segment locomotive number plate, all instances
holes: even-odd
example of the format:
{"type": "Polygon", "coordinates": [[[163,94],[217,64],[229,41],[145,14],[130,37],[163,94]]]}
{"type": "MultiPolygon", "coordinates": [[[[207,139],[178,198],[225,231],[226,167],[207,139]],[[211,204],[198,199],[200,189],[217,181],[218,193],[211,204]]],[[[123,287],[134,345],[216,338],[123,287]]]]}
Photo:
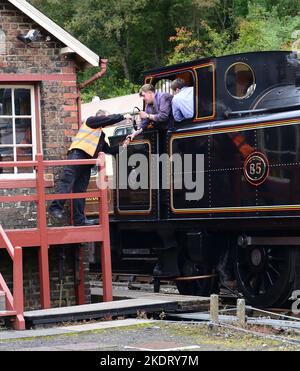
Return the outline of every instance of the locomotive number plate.
{"type": "Polygon", "coordinates": [[[246,180],[251,184],[256,186],[260,185],[264,183],[268,177],[269,173],[269,164],[268,160],[264,154],[257,152],[250,154],[250,156],[245,160],[244,167],[244,175],[246,180]]]}

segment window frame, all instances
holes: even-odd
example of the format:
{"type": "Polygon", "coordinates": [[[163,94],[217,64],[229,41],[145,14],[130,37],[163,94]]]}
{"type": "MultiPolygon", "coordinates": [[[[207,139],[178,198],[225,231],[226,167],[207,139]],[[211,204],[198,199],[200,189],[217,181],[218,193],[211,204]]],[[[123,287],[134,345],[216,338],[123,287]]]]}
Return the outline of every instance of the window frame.
{"type": "MultiPolygon", "coordinates": [[[[188,120],[190,120],[194,122],[197,116],[196,114],[198,109],[198,98],[196,94],[195,95],[196,89],[197,81],[195,72],[193,68],[189,67],[186,68],[167,71],[163,73],[156,74],[146,78],[146,83],[148,83],[152,84],[156,88],[157,83],[163,80],[167,80],[174,81],[177,77],[178,79],[177,74],[179,74],[185,72],[190,74],[192,78],[193,82],[192,88],[193,86],[194,90],[194,97],[193,101],[194,105],[194,116],[188,120]],[[169,78],[171,76],[176,76],[173,80],[169,78]]],[[[172,93],[171,88],[169,94],[173,95],[172,94],[172,93]]],[[[184,120],[180,123],[184,123],[186,120],[184,120]]]]}
{"type": "Polygon", "coordinates": [[[156,85],[158,78],[159,80],[185,72],[191,73],[193,79],[194,95],[194,117],[190,119],[193,122],[209,121],[214,119],[217,115],[216,106],[216,66],[214,62],[210,61],[211,62],[206,62],[202,64],[196,64],[193,66],[189,66],[182,68],[176,68],[166,71],[155,74],[147,75],[145,78],[145,83],[156,85]],[[198,69],[206,68],[211,66],[212,70],[212,79],[213,99],[212,103],[213,107],[213,111],[212,115],[208,116],[199,116],[199,105],[201,97],[201,93],[199,91],[199,82],[197,72],[198,69]]]}
{"type": "Polygon", "coordinates": [[[230,97],[238,101],[243,101],[248,99],[255,93],[257,85],[257,81],[255,72],[253,68],[248,63],[239,61],[234,63],[229,66],[225,73],[224,84],[225,84],[225,88],[230,97]],[[253,83],[250,85],[248,89],[252,86],[255,86],[253,91],[248,96],[247,92],[244,96],[240,97],[233,95],[228,88],[228,83],[227,85],[228,79],[228,75],[230,70],[237,65],[242,65],[247,67],[252,74],[253,79],[253,83]]]}
{"type": "Polygon", "coordinates": [[[194,120],[195,122],[208,121],[215,119],[216,115],[216,67],[214,62],[210,62],[208,63],[200,64],[194,67],[193,68],[196,78],[195,94],[196,100],[196,111],[194,120]],[[199,106],[202,92],[200,92],[199,80],[197,71],[204,68],[208,68],[209,67],[213,68],[212,69],[212,87],[213,91],[212,94],[212,100],[213,110],[212,115],[206,116],[201,116],[199,112],[199,106]]]}
{"type": "MultiPolygon", "coordinates": [[[[32,148],[32,156],[34,160],[38,150],[39,144],[38,146],[39,128],[36,126],[39,124],[39,120],[37,120],[38,108],[38,102],[36,98],[36,87],[34,84],[2,83],[0,81],[0,89],[29,89],[30,91],[31,111],[31,115],[25,115],[15,116],[15,103],[13,98],[15,94],[12,94],[12,115],[0,115],[0,118],[12,119],[14,124],[16,119],[20,118],[27,119],[31,119],[32,141],[32,145],[26,145],[16,144],[16,138],[15,123],[13,126],[13,133],[14,143],[11,145],[1,145],[0,143],[0,148],[7,148],[5,147],[13,148],[14,158],[17,158],[16,153],[16,149],[19,147],[26,148],[32,148]]],[[[20,174],[16,173],[16,166],[13,174],[0,174],[0,181],[13,180],[36,179],[36,171],[34,170],[30,173],[22,173],[20,174]]]]}
{"type": "Polygon", "coordinates": [[[116,127],[113,133],[113,136],[121,136],[128,135],[132,133],[132,127],[128,125],[126,126],[125,124],[124,126],[116,127]],[[126,134],[117,134],[118,130],[122,130],[120,129],[125,129],[126,131],[126,134]],[[128,130],[126,129],[131,129],[131,133],[127,133],[128,130]]]}

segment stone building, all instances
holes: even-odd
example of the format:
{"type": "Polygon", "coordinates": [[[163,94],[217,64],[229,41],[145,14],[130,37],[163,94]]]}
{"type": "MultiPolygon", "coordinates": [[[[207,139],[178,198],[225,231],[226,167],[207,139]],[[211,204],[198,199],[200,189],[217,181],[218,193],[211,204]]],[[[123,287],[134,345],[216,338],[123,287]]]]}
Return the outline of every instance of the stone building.
{"type": "MultiPolygon", "coordinates": [[[[26,161],[34,159],[36,154],[42,153],[47,160],[64,159],[72,137],[76,134],[81,121],[80,112],[80,91],[77,85],[77,72],[86,68],[99,66],[100,58],[84,45],[27,2],[23,0],[0,0],[0,196],[9,195],[15,192],[11,187],[15,184],[22,184],[22,194],[29,194],[34,191],[35,175],[33,169],[23,168],[1,168],[1,161],[26,161]]],[[[87,254],[79,253],[80,248],[76,246],[67,246],[59,247],[51,246],[49,253],[51,300],[52,306],[77,304],[76,291],[78,280],[78,266],[80,258],[86,274],[88,270],[87,254]]],[[[19,202],[14,204],[0,203],[0,224],[5,230],[12,229],[35,228],[37,223],[36,218],[36,204],[19,202]]],[[[25,309],[40,308],[40,293],[38,257],[38,249],[26,248],[23,253],[24,273],[25,309]]],[[[12,280],[11,265],[8,255],[1,245],[0,239],[0,272],[10,286],[12,280]]],[[[59,169],[50,169],[47,179],[49,190],[54,187],[59,174],[59,169]]],[[[86,276],[86,302],[90,299],[87,275],[86,276]]]]}

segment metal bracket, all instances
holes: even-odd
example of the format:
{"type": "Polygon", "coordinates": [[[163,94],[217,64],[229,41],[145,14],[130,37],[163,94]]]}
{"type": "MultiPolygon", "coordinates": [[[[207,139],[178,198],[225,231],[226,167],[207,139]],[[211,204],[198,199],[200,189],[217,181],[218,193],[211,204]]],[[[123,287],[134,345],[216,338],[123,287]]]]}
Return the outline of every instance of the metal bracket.
{"type": "Polygon", "coordinates": [[[238,244],[240,247],[257,246],[299,246],[300,248],[300,236],[286,237],[278,237],[272,236],[274,237],[265,236],[261,237],[253,236],[247,236],[243,235],[238,237],[238,244]]]}

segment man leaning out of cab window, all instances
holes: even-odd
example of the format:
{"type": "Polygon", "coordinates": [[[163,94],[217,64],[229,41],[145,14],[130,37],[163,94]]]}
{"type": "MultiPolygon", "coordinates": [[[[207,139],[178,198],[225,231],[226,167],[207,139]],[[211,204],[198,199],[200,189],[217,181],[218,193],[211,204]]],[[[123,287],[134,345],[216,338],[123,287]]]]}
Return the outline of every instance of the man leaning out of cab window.
{"type": "Polygon", "coordinates": [[[183,79],[178,78],[172,82],[171,86],[174,96],[172,103],[172,110],[174,119],[176,122],[180,122],[184,120],[189,119],[194,117],[194,87],[188,87],[183,79]]]}
{"type": "Polygon", "coordinates": [[[146,107],[145,111],[138,112],[142,121],[138,130],[129,135],[124,143],[123,147],[127,147],[130,141],[134,139],[138,135],[144,131],[151,122],[157,123],[162,122],[160,123],[167,122],[169,127],[171,127],[173,121],[172,114],[172,101],[173,97],[171,94],[164,92],[158,92],[153,85],[149,84],[145,84],[140,90],[139,94],[143,99],[145,103],[146,107]]]}

